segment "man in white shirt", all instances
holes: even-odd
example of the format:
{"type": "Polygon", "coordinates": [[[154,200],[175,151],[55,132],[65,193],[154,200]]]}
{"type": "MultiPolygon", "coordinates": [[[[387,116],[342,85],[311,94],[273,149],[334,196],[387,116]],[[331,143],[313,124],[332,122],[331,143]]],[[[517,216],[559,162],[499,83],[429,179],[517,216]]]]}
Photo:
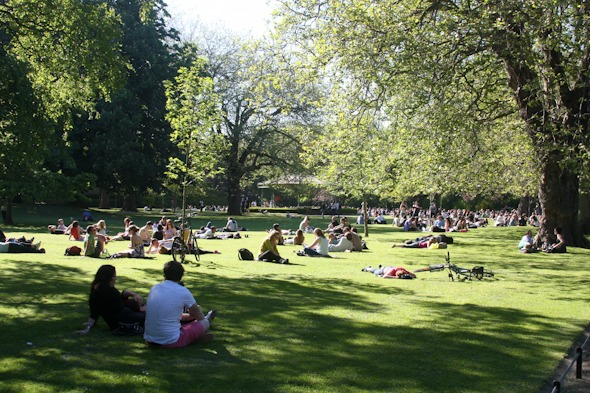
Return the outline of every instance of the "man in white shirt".
{"type": "Polygon", "coordinates": [[[216,310],[210,310],[208,314],[204,315],[200,307],[188,289],[184,287],[180,281],[184,273],[184,268],[179,262],[171,261],[164,264],[164,281],[152,287],[148,296],[146,314],[144,339],[150,347],[181,348],[196,342],[207,342],[213,340],[213,335],[207,332],[211,323],[217,314],[216,310]],[[191,321],[184,324],[180,321],[191,321]],[[188,313],[183,312],[188,308],[188,313]]]}
{"type": "Polygon", "coordinates": [[[329,251],[332,252],[342,252],[349,251],[353,249],[352,236],[350,232],[346,232],[345,234],[340,237],[338,243],[329,245],[329,251]]]}

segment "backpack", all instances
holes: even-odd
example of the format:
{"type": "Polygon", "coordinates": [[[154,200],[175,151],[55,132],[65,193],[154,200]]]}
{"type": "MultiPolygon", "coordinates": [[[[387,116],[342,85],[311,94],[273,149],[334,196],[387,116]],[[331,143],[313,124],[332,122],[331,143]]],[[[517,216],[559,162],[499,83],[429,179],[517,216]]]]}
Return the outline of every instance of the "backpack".
{"type": "Polygon", "coordinates": [[[242,248],[238,250],[238,255],[240,260],[247,260],[252,261],[254,260],[254,256],[252,252],[245,248],[242,248]]]}
{"type": "Polygon", "coordinates": [[[72,247],[68,247],[65,251],[65,256],[80,256],[82,251],[82,250],[80,247],[76,246],[70,246],[72,247]]]}

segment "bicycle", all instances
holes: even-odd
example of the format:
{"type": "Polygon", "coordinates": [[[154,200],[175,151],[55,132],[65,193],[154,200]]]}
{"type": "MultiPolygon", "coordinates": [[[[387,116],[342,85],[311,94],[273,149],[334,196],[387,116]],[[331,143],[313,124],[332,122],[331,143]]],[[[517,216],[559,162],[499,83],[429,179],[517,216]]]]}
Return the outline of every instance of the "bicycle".
{"type": "Polygon", "coordinates": [[[436,272],[448,269],[448,276],[451,281],[455,281],[455,277],[459,281],[471,280],[473,277],[480,281],[484,278],[489,278],[494,277],[494,272],[487,270],[485,270],[483,266],[477,266],[471,269],[463,268],[455,265],[450,262],[450,253],[447,253],[447,257],[445,258],[446,264],[439,264],[431,265],[427,267],[415,270],[414,273],[423,272],[436,272]]]}
{"type": "Polygon", "coordinates": [[[182,236],[174,236],[172,245],[171,252],[174,261],[182,263],[185,263],[186,255],[190,254],[194,255],[197,263],[200,261],[200,251],[198,245],[196,233],[191,229],[190,220],[188,217],[184,224],[181,225],[181,230],[183,231],[182,236]]]}

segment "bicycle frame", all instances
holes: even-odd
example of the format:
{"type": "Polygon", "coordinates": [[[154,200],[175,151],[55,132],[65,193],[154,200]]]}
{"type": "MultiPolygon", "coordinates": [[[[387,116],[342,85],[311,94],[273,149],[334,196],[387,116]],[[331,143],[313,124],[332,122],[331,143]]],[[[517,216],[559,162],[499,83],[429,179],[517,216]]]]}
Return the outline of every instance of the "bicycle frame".
{"type": "Polygon", "coordinates": [[[475,267],[471,269],[463,268],[455,265],[450,262],[450,253],[448,252],[445,259],[446,263],[442,264],[431,265],[425,268],[415,270],[414,273],[427,271],[432,272],[443,271],[448,268],[448,276],[450,281],[455,281],[455,277],[459,281],[471,280],[473,278],[480,280],[486,277],[492,277],[494,276],[493,272],[484,270],[484,267],[475,267]]]}

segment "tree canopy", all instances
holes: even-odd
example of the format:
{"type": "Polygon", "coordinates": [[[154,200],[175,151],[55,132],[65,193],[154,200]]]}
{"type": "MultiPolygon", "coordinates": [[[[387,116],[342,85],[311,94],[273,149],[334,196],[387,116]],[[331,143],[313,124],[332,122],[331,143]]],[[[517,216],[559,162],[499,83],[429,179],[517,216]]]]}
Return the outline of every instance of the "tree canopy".
{"type": "MultiPolygon", "coordinates": [[[[577,222],[580,163],[588,159],[589,79],[588,17],[590,13],[587,2],[571,2],[563,0],[519,1],[385,0],[306,1],[284,0],[280,12],[283,34],[287,41],[296,41],[307,58],[311,58],[319,65],[345,73],[371,93],[366,105],[389,106],[404,111],[409,118],[427,125],[431,135],[443,136],[447,154],[453,154],[457,141],[469,141],[471,151],[478,152],[477,143],[492,139],[486,136],[503,129],[506,137],[506,124],[514,124],[511,133],[518,139],[515,130],[521,129],[533,151],[537,164],[523,166],[512,173],[538,168],[539,194],[544,211],[542,232],[548,231],[557,226],[563,226],[566,238],[572,244],[584,243],[576,228],[577,222]],[[519,126],[513,117],[517,112],[525,126],[519,126]],[[501,119],[513,119],[503,125],[501,119]]],[[[420,137],[420,127],[406,128],[409,138],[420,137]]],[[[461,154],[460,159],[469,159],[468,155],[461,154]]],[[[464,183],[475,180],[470,176],[464,183]]],[[[494,171],[502,167],[490,166],[494,171]]]]}

